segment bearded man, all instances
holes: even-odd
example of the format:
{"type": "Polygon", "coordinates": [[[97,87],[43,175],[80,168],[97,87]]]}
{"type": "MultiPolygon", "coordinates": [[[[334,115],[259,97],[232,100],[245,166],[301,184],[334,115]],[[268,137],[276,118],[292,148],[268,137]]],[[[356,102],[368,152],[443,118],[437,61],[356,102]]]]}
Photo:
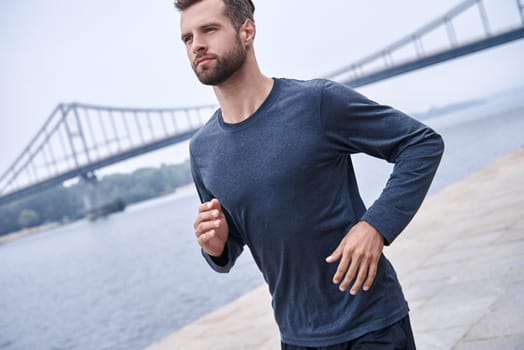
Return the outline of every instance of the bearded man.
{"type": "Polygon", "coordinates": [[[266,77],[258,67],[253,45],[256,32],[253,3],[249,0],[178,0],[175,5],[181,12],[180,22],[181,36],[194,72],[202,83],[212,86],[220,106],[205,126],[195,134],[190,143],[190,157],[193,176],[201,201],[194,227],[203,256],[212,268],[219,272],[228,272],[246,245],[269,286],[276,321],[280,329],[282,349],[416,349],[408,314],[409,309],[392,265],[383,254],[384,245],[390,245],[412,218],[425,197],[443,153],[443,140],[433,130],[399,111],[372,101],[346,86],[323,79],[305,81],[266,77]],[[360,196],[350,155],[362,152],[396,164],[382,193],[370,207],[366,208],[360,196]]]}

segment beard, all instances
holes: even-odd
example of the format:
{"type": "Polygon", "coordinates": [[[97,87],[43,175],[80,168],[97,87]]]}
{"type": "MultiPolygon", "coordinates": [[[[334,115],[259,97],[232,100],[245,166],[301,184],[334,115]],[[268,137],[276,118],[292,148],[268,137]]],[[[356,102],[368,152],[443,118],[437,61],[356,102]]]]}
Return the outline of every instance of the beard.
{"type": "MultiPolygon", "coordinates": [[[[233,75],[237,71],[241,68],[245,61],[246,57],[246,50],[242,45],[238,36],[236,36],[235,44],[231,49],[231,50],[221,57],[217,55],[208,55],[215,60],[215,65],[208,67],[197,67],[193,66],[193,69],[199,80],[202,84],[214,86],[223,83],[233,75]]],[[[195,61],[201,57],[197,56],[195,60],[195,61]]]]}

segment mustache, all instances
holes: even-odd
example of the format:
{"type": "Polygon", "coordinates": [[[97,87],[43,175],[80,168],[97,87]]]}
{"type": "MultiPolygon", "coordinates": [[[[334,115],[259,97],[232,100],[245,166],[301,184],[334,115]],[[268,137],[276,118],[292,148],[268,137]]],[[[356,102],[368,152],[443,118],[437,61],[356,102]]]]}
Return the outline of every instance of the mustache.
{"type": "Polygon", "coordinates": [[[216,59],[217,57],[217,56],[213,54],[209,54],[205,53],[206,54],[201,54],[197,55],[193,61],[193,65],[196,65],[197,62],[202,59],[216,59]]]}

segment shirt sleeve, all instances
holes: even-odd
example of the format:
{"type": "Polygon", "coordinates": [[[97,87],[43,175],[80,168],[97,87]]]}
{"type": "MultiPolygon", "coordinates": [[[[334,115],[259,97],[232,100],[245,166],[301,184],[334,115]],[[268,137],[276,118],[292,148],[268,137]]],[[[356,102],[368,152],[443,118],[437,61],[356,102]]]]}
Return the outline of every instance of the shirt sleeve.
{"type": "MultiPolygon", "coordinates": [[[[234,265],[236,260],[243,250],[244,242],[234,224],[230,214],[223,206],[222,210],[226,218],[229,230],[228,237],[223,254],[219,257],[215,257],[211,256],[202,249],[200,250],[204,258],[213,270],[220,273],[228,273],[234,265]]],[[[194,182],[196,188],[201,202],[206,202],[216,198],[212,194],[205,186],[197,166],[194,158],[190,151],[190,158],[191,170],[194,182]]]]}
{"type": "Polygon", "coordinates": [[[386,245],[390,245],[410,221],[420,206],[429,188],[443,154],[444,144],[440,135],[422,123],[393,108],[375,103],[347,86],[326,80],[321,95],[321,122],[328,141],[337,154],[365,153],[394,163],[393,170],[380,196],[367,210],[361,219],[375,227],[384,237],[386,245]]]}

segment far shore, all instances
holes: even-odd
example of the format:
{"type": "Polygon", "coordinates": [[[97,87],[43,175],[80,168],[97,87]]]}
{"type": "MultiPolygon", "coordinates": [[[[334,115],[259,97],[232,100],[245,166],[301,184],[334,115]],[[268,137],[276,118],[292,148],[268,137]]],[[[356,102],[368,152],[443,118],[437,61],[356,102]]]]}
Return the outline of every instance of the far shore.
{"type": "Polygon", "coordinates": [[[33,227],[10,233],[0,236],[0,244],[2,244],[13,241],[20,238],[33,234],[44,232],[57,227],[61,225],[60,223],[53,222],[55,223],[50,223],[35,227],[33,227]]]}
{"type": "MultiPolygon", "coordinates": [[[[6,243],[10,242],[15,240],[29,235],[41,233],[58,227],[68,223],[53,222],[42,225],[34,227],[23,229],[19,231],[14,232],[5,234],[0,236],[0,245],[6,243]]],[[[176,188],[171,194],[189,191],[190,190],[194,190],[194,185],[191,183],[176,188]]],[[[160,196],[139,202],[131,204],[132,205],[142,204],[148,201],[158,199],[166,196],[160,196]]]]}

